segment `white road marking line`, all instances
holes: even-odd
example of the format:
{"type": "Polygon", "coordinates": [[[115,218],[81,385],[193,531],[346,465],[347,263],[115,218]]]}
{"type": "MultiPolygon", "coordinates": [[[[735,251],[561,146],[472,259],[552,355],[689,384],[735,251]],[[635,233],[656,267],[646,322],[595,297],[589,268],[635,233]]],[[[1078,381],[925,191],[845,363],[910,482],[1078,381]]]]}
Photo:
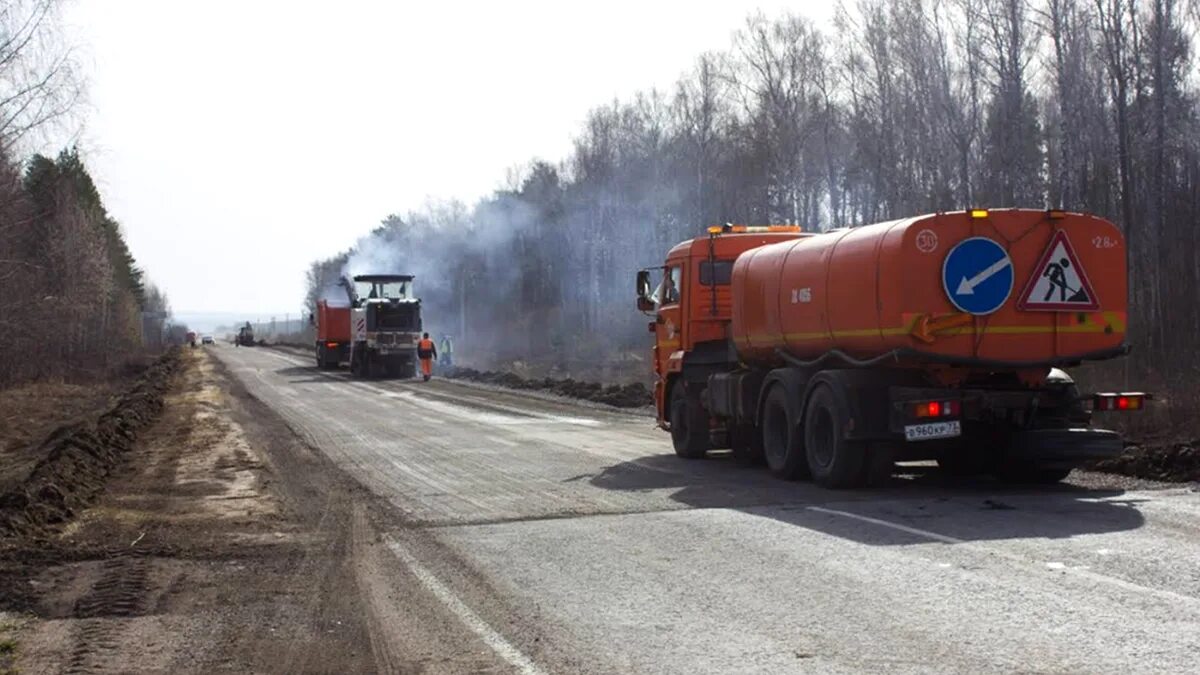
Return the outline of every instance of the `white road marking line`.
{"type": "MultiPolygon", "coordinates": [[[[999,557],[1024,565],[1030,565],[1033,561],[992,548],[973,544],[965,540],[893,522],[844,511],[814,506],[808,506],[806,510],[853,519],[912,534],[940,542],[959,546],[982,553],[999,557]]],[[[1192,605],[1200,603],[1200,598],[1146,586],[1101,574],[1077,567],[1065,567],[1064,571],[1100,583],[1105,583],[1132,592],[1151,595],[1160,598],[1192,605]]]]}
{"type": "Polygon", "coordinates": [[[949,544],[966,544],[963,540],[883,520],[848,512],[813,506],[808,506],[807,510],[846,517],[897,530],[949,544]]]}
{"type": "Polygon", "coordinates": [[[509,447],[516,447],[519,445],[517,443],[509,440],[493,436],[488,439],[491,442],[497,443],[509,447]]]}
{"type": "Polygon", "coordinates": [[[397,540],[388,537],[387,542],[389,548],[409,569],[418,580],[427,588],[460,620],[502,658],[526,675],[539,675],[545,672],[540,668],[527,656],[490,626],[454,594],[447,586],[425,567],[397,540]]]}

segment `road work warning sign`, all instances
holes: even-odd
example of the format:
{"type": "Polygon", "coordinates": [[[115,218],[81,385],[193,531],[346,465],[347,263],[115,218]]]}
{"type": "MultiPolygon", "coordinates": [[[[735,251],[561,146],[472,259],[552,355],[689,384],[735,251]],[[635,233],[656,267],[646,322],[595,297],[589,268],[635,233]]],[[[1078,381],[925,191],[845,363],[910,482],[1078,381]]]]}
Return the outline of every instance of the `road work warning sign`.
{"type": "Polygon", "coordinates": [[[1077,256],[1065,232],[1060,230],[1055,233],[1042,256],[1018,301],[1018,309],[1028,311],[1062,311],[1095,310],[1099,308],[1098,299],[1077,256]]]}

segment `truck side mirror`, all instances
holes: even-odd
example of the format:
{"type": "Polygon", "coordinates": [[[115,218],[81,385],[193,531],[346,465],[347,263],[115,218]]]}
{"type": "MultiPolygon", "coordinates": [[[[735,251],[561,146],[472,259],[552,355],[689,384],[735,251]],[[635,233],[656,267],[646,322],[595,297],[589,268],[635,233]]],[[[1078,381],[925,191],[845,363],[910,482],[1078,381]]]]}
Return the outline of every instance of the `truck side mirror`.
{"type": "Polygon", "coordinates": [[[651,293],[650,270],[641,270],[637,272],[636,282],[637,300],[637,306],[640,311],[652,311],[655,307],[655,303],[649,297],[651,293]]]}

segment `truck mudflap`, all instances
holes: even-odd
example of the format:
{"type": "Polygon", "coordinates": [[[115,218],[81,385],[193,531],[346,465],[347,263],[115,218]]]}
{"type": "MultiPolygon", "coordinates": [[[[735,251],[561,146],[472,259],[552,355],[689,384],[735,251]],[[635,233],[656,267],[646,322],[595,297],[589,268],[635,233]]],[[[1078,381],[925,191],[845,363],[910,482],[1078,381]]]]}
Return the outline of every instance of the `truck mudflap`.
{"type": "Polygon", "coordinates": [[[1016,432],[1012,436],[1008,452],[1010,457],[1048,467],[1074,467],[1086,462],[1110,458],[1120,454],[1124,448],[1123,440],[1116,431],[1090,428],[1068,428],[1062,429],[1028,430],[1016,432]]]}

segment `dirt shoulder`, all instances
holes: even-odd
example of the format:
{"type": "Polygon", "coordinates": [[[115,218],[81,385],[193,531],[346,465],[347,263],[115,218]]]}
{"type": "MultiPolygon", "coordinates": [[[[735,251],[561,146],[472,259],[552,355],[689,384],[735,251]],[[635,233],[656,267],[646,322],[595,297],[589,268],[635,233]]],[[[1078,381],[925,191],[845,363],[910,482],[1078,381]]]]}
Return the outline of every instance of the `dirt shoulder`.
{"type": "Polygon", "coordinates": [[[368,515],[387,509],[297,438],[276,415],[244,393],[210,354],[188,351],[174,390],[166,396],[161,417],[123,457],[95,504],[51,536],[9,543],[0,554],[0,674],[10,667],[22,672],[359,672],[407,670],[458,671],[488,669],[494,664],[478,652],[454,655],[471,641],[424,602],[416,584],[384,549],[368,515]]]}

